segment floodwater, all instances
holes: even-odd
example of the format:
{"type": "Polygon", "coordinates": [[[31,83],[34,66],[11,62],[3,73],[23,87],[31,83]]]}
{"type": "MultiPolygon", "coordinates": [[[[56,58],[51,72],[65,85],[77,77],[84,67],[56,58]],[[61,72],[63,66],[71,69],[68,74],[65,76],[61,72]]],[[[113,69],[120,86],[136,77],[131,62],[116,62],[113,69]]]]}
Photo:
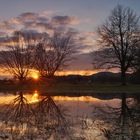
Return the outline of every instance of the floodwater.
{"type": "MultiPolygon", "coordinates": [[[[121,107],[122,103],[122,99],[120,98],[113,97],[110,99],[95,98],[94,96],[72,96],[74,97],[68,96],[49,96],[50,97],[48,98],[52,100],[61,113],[65,118],[69,124],[71,128],[70,132],[70,136],[75,140],[108,140],[109,138],[108,134],[109,134],[110,129],[112,129],[112,123],[111,121],[115,119],[112,119],[108,124],[108,117],[112,115],[117,121],[117,117],[119,118],[118,114],[114,115],[114,110],[116,110],[121,107]]],[[[37,91],[35,91],[31,93],[22,93],[25,98],[27,103],[32,106],[37,104],[45,98],[45,96],[48,96],[47,94],[43,96],[42,95],[42,94],[37,91]]],[[[10,93],[0,93],[0,105],[4,106],[12,104],[12,103],[19,95],[19,93],[12,94],[10,93]]],[[[134,100],[133,98],[127,98],[127,100],[126,100],[130,106],[133,106],[134,100]]],[[[46,139],[51,140],[57,140],[57,138],[52,135],[46,139]]],[[[37,140],[44,140],[47,138],[42,138],[35,136],[37,140]]],[[[7,139],[12,139],[8,134],[7,139]]],[[[0,131],[0,140],[1,138],[1,134],[3,137],[3,135],[0,131]]],[[[59,138],[62,139],[66,140],[69,138],[59,138]]]]}
{"type": "MultiPolygon", "coordinates": [[[[93,108],[96,106],[97,107],[101,107],[110,106],[115,108],[121,105],[121,99],[117,98],[107,99],[101,99],[90,96],[51,96],[51,97],[55,103],[59,106],[60,105],[67,109],[71,114],[71,115],[80,116],[88,116],[92,117],[93,108]]],[[[39,102],[44,96],[43,96],[37,91],[35,91],[31,93],[25,93],[24,96],[27,100],[28,103],[31,104],[39,102]]],[[[0,93],[0,104],[4,105],[5,104],[10,104],[18,95],[18,93],[13,94],[5,93],[0,93]]]]}

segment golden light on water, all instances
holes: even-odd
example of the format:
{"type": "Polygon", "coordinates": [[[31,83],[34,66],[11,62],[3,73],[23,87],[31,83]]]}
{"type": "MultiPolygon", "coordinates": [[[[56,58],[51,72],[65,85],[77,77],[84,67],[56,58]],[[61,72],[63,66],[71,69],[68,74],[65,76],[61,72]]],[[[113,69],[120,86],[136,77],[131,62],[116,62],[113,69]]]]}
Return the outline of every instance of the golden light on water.
{"type": "MultiPolygon", "coordinates": [[[[61,96],[53,96],[53,98],[52,96],[53,100],[57,102],[58,101],[74,101],[89,102],[96,102],[100,101],[100,99],[94,98],[90,96],[83,96],[77,97],[61,96]]],[[[40,101],[41,97],[38,91],[36,90],[32,93],[34,94],[26,94],[23,96],[27,99],[28,103],[35,103],[40,101]]],[[[1,95],[0,100],[0,104],[8,104],[14,100],[18,95],[14,96],[16,95],[12,95],[4,96],[6,95],[1,95]]]]}
{"type": "Polygon", "coordinates": [[[62,96],[55,96],[52,98],[56,101],[77,101],[86,102],[90,101],[88,102],[101,101],[99,99],[91,97],[92,96],[84,96],[76,97],[62,96]]]}
{"type": "MultiPolygon", "coordinates": [[[[84,103],[85,102],[97,104],[95,103],[99,104],[97,103],[104,104],[108,104],[115,107],[119,105],[120,103],[120,99],[116,99],[104,100],[92,97],[93,96],[83,96],[77,97],[61,96],[53,96],[52,99],[57,103],[73,103],[71,104],[78,102],[84,103]]],[[[31,94],[26,94],[23,96],[27,99],[27,103],[32,104],[38,103],[42,98],[43,100],[44,96],[41,96],[39,92],[36,90],[31,94]]],[[[18,97],[18,95],[13,95],[9,94],[9,95],[2,94],[0,97],[0,105],[3,105],[12,103],[14,100],[14,99],[18,97]]]]}
{"type": "Polygon", "coordinates": [[[39,95],[38,91],[35,91],[30,100],[30,103],[34,103],[39,101],[39,95]]]}
{"type": "MultiPolygon", "coordinates": [[[[58,101],[74,101],[89,102],[96,102],[101,101],[99,99],[91,97],[92,96],[84,96],[76,97],[62,96],[53,96],[53,98],[52,96],[53,100],[57,102],[58,101]]],[[[28,97],[26,96],[28,99],[30,104],[31,103],[39,102],[39,101],[41,97],[38,92],[39,91],[35,91],[32,96],[29,97],[28,95],[28,97]]]]}
{"type": "MultiPolygon", "coordinates": [[[[6,95],[1,95],[0,98],[0,104],[9,104],[13,102],[16,97],[17,99],[18,95],[14,95],[10,94],[8,95],[4,96],[6,95]]],[[[34,91],[34,93],[32,94],[25,94],[24,97],[26,98],[28,103],[34,103],[39,101],[39,95],[38,91],[34,91]]]]}

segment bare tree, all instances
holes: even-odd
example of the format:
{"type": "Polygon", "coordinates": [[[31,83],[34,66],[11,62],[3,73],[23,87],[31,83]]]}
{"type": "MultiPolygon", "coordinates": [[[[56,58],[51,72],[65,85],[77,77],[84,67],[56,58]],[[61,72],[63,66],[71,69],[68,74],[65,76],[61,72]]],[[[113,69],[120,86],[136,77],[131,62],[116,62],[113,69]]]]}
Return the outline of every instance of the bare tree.
{"type": "Polygon", "coordinates": [[[134,64],[134,68],[136,73],[140,73],[140,48],[139,48],[136,54],[136,59],[134,64]]]}
{"type": "Polygon", "coordinates": [[[100,38],[99,42],[102,47],[101,46],[100,50],[95,53],[94,54],[94,62],[96,65],[97,66],[108,68],[119,68],[121,72],[121,79],[122,85],[125,85],[126,83],[126,71],[127,73],[129,69],[130,70],[133,65],[134,60],[136,55],[136,51],[138,47],[138,45],[140,41],[140,37],[139,18],[135,13],[134,11],[129,8],[124,8],[123,6],[119,5],[116,7],[115,7],[110,16],[107,20],[105,24],[98,28],[98,33],[100,38]]]}
{"type": "Polygon", "coordinates": [[[8,72],[15,77],[20,81],[22,81],[26,79],[29,74],[30,70],[32,67],[33,66],[32,51],[31,41],[30,38],[25,37],[21,32],[15,32],[13,36],[8,38],[7,41],[6,45],[4,46],[2,51],[0,53],[0,66],[7,72],[8,72]]]}
{"type": "Polygon", "coordinates": [[[35,53],[35,68],[39,71],[40,75],[40,76],[45,77],[50,77],[54,76],[55,72],[61,69],[62,69],[63,66],[66,66],[67,62],[71,60],[71,56],[74,52],[74,43],[71,35],[67,34],[63,34],[55,33],[54,34],[52,37],[48,37],[43,40],[45,41],[43,41],[37,45],[35,53]]]}

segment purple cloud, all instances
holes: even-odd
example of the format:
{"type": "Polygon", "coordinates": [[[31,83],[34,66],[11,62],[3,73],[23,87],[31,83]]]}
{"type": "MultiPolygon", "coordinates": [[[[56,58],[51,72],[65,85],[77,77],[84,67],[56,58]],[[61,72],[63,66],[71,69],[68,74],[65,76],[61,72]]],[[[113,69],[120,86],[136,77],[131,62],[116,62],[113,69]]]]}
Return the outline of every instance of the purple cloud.
{"type": "Polygon", "coordinates": [[[52,23],[58,25],[62,25],[60,24],[67,25],[72,25],[79,24],[80,21],[77,19],[79,18],[67,16],[54,16],[52,19],[52,23]]]}
{"type": "Polygon", "coordinates": [[[80,20],[76,17],[72,16],[65,16],[57,15],[55,16],[51,14],[52,15],[42,13],[38,13],[26,12],[27,13],[23,13],[16,17],[0,22],[0,37],[9,35],[13,33],[15,31],[21,31],[27,34],[27,31],[29,35],[29,32],[36,37],[39,37],[39,34],[44,32],[51,35],[52,33],[56,32],[67,33],[71,33],[76,41],[76,44],[78,48],[79,48],[81,52],[88,52],[95,44],[96,34],[92,32],[89,32],[79,31],[75,28],[76,26],[74,25],[80,24],[80,20]]]}

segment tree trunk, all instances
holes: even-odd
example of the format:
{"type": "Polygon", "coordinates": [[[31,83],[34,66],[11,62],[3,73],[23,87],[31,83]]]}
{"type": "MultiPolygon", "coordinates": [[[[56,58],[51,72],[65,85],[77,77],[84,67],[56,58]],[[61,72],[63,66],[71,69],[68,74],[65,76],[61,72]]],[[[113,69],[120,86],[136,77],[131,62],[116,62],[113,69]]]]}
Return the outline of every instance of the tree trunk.
{"type": "Polygon", "coordinates": [[[121,70],[121,83],[124,87],[126,84],[126,72],[123,70],[121,70]]]}

